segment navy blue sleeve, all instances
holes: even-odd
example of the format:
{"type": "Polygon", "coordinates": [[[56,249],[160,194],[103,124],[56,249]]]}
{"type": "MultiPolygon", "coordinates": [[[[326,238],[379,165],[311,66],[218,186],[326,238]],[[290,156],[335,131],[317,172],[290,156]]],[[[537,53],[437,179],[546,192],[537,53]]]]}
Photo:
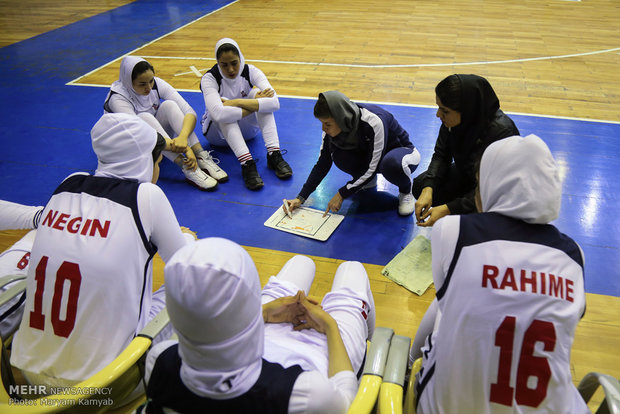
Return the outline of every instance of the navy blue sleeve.
{"type": "Polygon", "coordinates": [[[307,199],[315,190],[330,170],[333,162],[329,149],[329,136],[324,134],[319,156],[319,157],[316,163],[313,167],[306,181],[298,195],[303,198],[303,200],[307,199]]]}

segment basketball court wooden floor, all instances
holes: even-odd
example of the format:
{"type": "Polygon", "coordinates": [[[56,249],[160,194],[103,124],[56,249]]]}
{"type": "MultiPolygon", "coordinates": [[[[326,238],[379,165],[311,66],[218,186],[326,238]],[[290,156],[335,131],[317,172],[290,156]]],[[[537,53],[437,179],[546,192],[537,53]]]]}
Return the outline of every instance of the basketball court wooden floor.
{"type": "MultiPolygon", "coordinates": [[[[586,256],[587,313],[578,328],[573,351],[574,380],[595,369],[620,377],[620,220],[617,215],[620,184],[620,77],[618,73],[620,37],[616,25],[620,12],[611,1],[566,2],[488,1],[482,10],[476,1],[392,1],[388,11],[382,2],[273,1],[166,1],[50,2],[0,2],[3,26],[0,54],[2,122],[0,162],[0,198],[12,201],[41,206],[62,179],[74,171],[93,171],[97,164],[87,135],[101,113],[108,86],[117,78],[120,58],[128,54],[143,56],[153,63],[158,75],[176,86],[200,116],[204,108],[196,76],[213,65],[213,46],[220,37],[232,37],[239,43],[247,61],[263,69],[281,97],[281,108],[276,115],[282,145],[295,172],[291,181],[278,181],[266,167],[264,149],[260,139],[249,144],[266,184],[261,192],[249,192],[241,183],[239,168],[230,150],[215,150],[231,180],[212,193],[201,193],[185,184],[179,170],[164,163],[160,184],[171,201],[180,223],[198,232],[199,237],[224,236],[246,246],[256,260],[263,284],[294,252],[312,256],[319,265],[313,295],[326,293],[336,266],[343,260],[361,260],[368,270],[377,305],[378,324],[393,327],[399,334],[412,336],[435,290],[418,297],[380,275],[381,268],[420,232],[411,219],[395,214],[397,189],[380,179],[378,190],[345,202],[346,219],[327,242],[317,242],[263,227],[263,223],[286,197],[295,197],[315,161],[320,141],[320,125],[312,116],[313,101],[321,90],[339,89],[355,100],[382,103],[403,124],[422,154],[421,173],[429,163],[440,122],[435,117],[433,86],[450,73],[477,73],[488,78],[523,135],[535,132],[548,143],[561,168],[564,187],[561,216],[554,224],[581,244],[586,256]]],[[[322,209],[346,177],[334,169],[312,197],[312,205],[322,209]]],[[[8,247],[22,232],[2,232],[0,248],[8,247]]]]}

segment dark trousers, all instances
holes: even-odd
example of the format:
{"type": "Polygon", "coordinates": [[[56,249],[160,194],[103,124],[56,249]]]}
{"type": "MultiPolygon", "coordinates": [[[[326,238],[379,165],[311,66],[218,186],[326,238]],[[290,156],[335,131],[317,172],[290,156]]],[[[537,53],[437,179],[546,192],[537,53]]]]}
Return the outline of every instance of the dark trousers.
{"type": "MultiPolygon", "coordinates": [[[[405,171],[402,160],[406,156],[412,153],[415,149],[407,147],[398,147],[389,151],[382,159],[379,164],[377,171],[381,173],[385,179],[398,187],[400,193],[408,193],[411,185],[411,173],[417,168],[418,164],[410,164],[406,165],[409,171],[405,171]]],[[[368,170],[368,164],[364,157],[360,156],[352,156],[350,151],[340,150],[335,150],[332,155],[334,163],[340,170],[349,174],[354,178],[359,178],[368,170]]]]}
{"type": "MultiPolygon", "coordinates": [[[[433,207],[445,204],[453,200],[464,196],[475,189],[475,183],[471,183],[471,180],[467,179],[461,172],[457,170],[454,164],[452,164],[443,182],[433,188],[433,198],[432,205],[433,207]]],[[[418,200],[423,188],[423,182],[426,176],[427,170],[416,177],[413,182],[412,189],[413,196],[418,200]]]]}

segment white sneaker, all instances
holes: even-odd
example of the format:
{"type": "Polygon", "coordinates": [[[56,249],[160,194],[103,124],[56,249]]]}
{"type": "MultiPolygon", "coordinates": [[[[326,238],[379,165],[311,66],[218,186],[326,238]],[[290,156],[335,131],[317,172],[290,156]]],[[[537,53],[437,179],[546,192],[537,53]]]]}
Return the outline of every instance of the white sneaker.
{"type": "Polygon", "coordinates": [[[204,171],[220,183],[226,182],[229,178],[227,173],[221,169],[218,165],[220,159],[214,159],[210,154],[211,151],[204,150],[197,154],[196,155],[197,163],[199,168],[204,171]]]}
{"type": "Polygon", "coordinates": [[[190,169],[183,168],[182,170],[188,182],[202,190],[210,191],[215,189],[218,183],[215,179],[208,175],[199,168],[197,168],[193,171],[190,169]]]}
{"type": "Polygon", "coordinates": [[[399,201],[398,210],[399,215],[406,216],[410,215],[414,212],[415,208],[415,199],[411,192],[409,193],[399,193],[398,198],[399,201]]]}

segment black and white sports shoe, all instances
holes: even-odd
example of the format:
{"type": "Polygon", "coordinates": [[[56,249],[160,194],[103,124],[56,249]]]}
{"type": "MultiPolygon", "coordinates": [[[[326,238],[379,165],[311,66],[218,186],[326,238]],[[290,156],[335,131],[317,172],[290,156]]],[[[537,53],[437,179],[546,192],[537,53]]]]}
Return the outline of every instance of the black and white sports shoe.
{"type": "Polygon", "coordinates": [[[218,183],[222,183],[227,182],[229,178],[227,173],[221,169],[218,165],[220,159],[214,158],[210,155],[211,151],[204,150],[195,154],[198,166],[201,169],[216,180],[218,183]]]}
{"type": "Polygon", "coordinates": [[[242,176],[246,187],[251,190],[257,190],[263,187],[264,183],[259,174],[256,167],[256,162],[252,159],[242,164],[242,176]]]}
{"type": "Polygon", "coordinates": [[[185,176],[187,182],[200,189],[204,191],[210,191],[214,190],[218,186],[218,182],[199,168],[192,170],[188,168],[183,168],[182,170],[185,176]]]}
{"type": "Polygon", "coordinates": [[[267,154],[267,164],[268,168],[274,170],[277,177],[281,179],[285,179],[291,177],[293,173],[290,166],[283,158],[280,150],[277,150],[267,154]]]}

